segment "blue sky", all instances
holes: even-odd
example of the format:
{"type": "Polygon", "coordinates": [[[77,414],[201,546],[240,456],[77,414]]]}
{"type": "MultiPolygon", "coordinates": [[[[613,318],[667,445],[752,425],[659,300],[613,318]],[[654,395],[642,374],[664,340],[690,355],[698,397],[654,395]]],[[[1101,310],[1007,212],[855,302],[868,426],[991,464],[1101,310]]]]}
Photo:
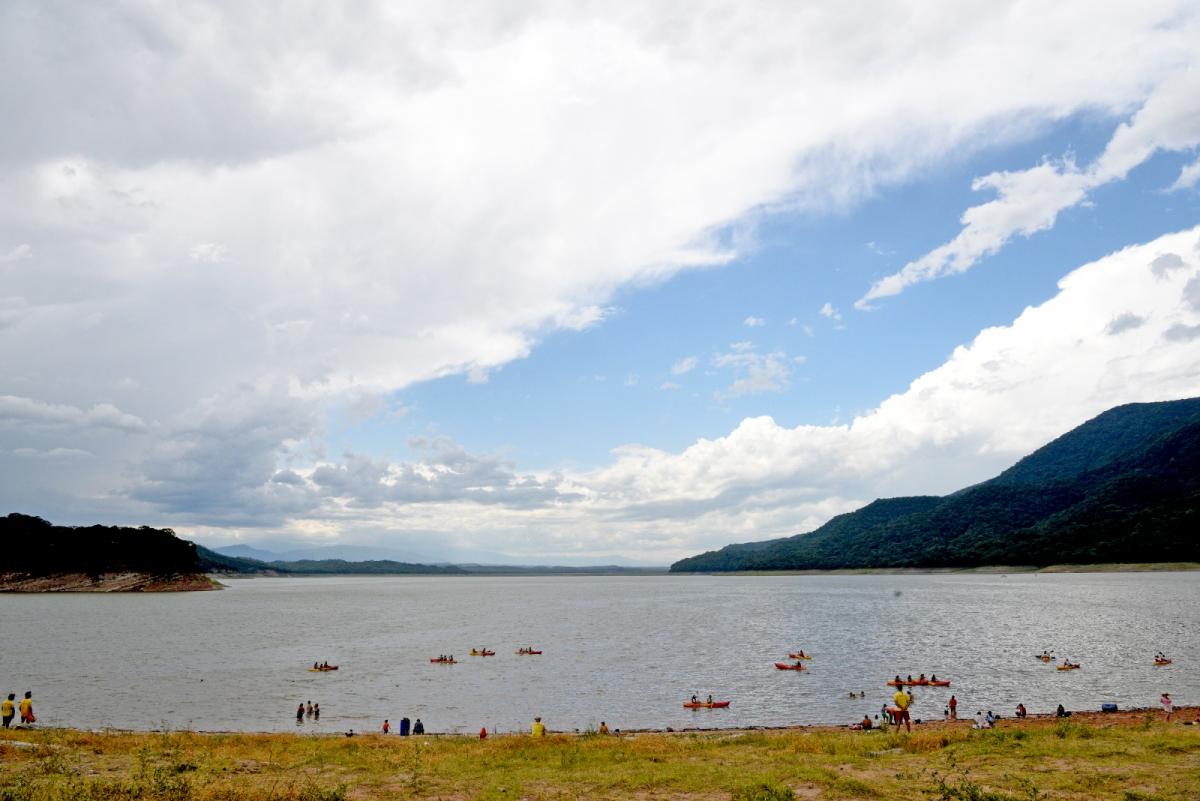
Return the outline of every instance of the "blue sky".
{"type": "Polygon", "coordinates": [[[804,532],[882,495],[948,492],[986,477],[1114,404],[1200,395],[1200,8],[1184,0],[1132,4],[953,2],[797,6],[785,2],[598,5],[515,1],[465,14],[450,6],[381,3],[255,6],[228,2],[113,8],[18,1],[0,5],[0,100],[8,111],[0,142],[0,507],[62,522],[163,525],[210,545],[358,547],[430,558],[528,562],[671,561],[707,548],[804,532]]]}
{"type": "Polygon", "coordinates": [[[982,328],[1010,323],[1025,308],[1053,297],[1058,280],[1072,268],[1125,246],[1194,225],[1200,218],[1197,192],[1166,192],[1191,155],[1162,153],[1141,166],[1123,183],[1095,193],[1092,206],[1067,210],[1052,230],[1017,240],[970,272],[920,286],[872,312],[857,312],[852,304],[872,282],[956,234],[962,210],[984,199],[970,189],[974,177],[999,170],[1019,170],[1073,153],[1082,164],[1092,161],[1103,149],[1120,120],[1079,114],[1025,142],[950,161],[916,180],[880,191],[877,196],[852,208],[769,214],[756,223],[746,255],[725,266],[685,273],[653,286],[627,288],[611,300],[612,313],[590,329],[555,333],[540,342],[529,357],[509,363],[476,385],[460,374],[415,385],[388,397],[389,407],[406,411],[362,421],[340,408],[329,416],[332,447],[401,460],[420,455],[406,444],[411,437],[447,436],[475,451],[495,451],[530,467],[591,469],[606,463],[614,446],[635,443],[679,451],[699,437],[720,437],[746,416],[770,415],[782,426],[849,421],[943,362],[955,347],[969,343],[982,328]],[[759,352],[805,357],[801,365],[790,361],[788,385],[778,390],[718,398],[733,380],[730,369],[712,366],[713,357],[746,340],[759,352]],[[691,355],[698,365],[683,375],[671,374],[672,365],[691,355]],[[838,321],[819,313],[827,302],[840,311],[838,321]],[[764,320],[761,326],[746,326],[749,316],[764,320]]]}

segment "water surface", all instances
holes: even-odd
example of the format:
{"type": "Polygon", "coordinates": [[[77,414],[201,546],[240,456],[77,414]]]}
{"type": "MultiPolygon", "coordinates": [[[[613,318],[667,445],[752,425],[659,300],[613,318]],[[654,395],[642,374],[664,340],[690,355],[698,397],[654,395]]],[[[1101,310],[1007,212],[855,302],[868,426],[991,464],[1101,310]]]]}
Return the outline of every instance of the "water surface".
{"type": "Polygon", "coordinates": [[[988,708],[1008,715],[1019,700],[1034,712],[1066,707],[1095,710],[1105,700],[1128,706],[1154,706],[1161,692],[1170,691],[1177,703],[1200,703],[1200,574],[1156,574],[562,577],[344,577],[231,580],[221,593],[0,596],[0,691],[33,691],[40,723],[63,726],[221,730],[294,730],[298,702],[320,702],[323,719],[301,725],[303,731],[371,730],[386,718],[421,717],[430,731],[518,730],[539,714],[552,729],[587,729],[604,720],[618,728],[844,723],[878,711],[890,692],[882,683],[895,674],[933,673],[954,680],[951,689],[916,689],[915,717],[940,717],[952,691],[963,717],[988,708]],[[777,671],[772,664],[798,646],[816,655],[805,673],[777,671]],[[694,692],[732,700],[728,710],[684,710],[680,703],[694,692]],[[1032,657],[1046,648],[1084,663],[1080,671],[1059,672],[1032,657]],[[1150,657],[1160,648],[1177,658],[1171,667],[1155,668],[1150,657]],[[316,659],[342,665],[336,674],[306,671],[316,659]],[[460,665],[429,664],[439,653],[454,653],[460,665]],[[515,656],[521,644],[544,649],[543,656],[515,656]],[[496,657],[469,657],[471,647],[494,648],[496,657]],[[862,689],[866,699],[847,698],[862,689]]]}

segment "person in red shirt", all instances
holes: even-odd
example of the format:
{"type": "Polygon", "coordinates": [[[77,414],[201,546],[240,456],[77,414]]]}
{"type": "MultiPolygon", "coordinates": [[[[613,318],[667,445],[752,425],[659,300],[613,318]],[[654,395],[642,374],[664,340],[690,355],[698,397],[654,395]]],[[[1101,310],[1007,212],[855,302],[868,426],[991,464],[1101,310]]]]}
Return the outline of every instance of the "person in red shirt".
{"type": "Polygon", "coordinates": [[[382,726],[382,733],[386,735],[390,732],[390,724],[388,719],[385,719],[382,726]]]}
{"type": "Polygon", "coordinates": [[[950,713],[950,717],[953,721],[957,719],[957,700],[955,695],[952,695],[950,699],[948,704],[950,713]]]}

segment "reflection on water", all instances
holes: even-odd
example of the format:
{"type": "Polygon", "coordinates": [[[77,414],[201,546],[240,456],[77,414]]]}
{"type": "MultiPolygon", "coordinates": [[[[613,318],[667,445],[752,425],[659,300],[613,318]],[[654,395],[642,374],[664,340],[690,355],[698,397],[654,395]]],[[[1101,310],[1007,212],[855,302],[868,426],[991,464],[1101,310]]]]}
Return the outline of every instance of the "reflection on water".
{"type": "Polygon", "coordinates": [[[601,719],[618,728],[846,723],[878,710],[890,693],[883,682],[896,674],[934,673],[954,681],[950,689],[917,688],[914,717],[939,717],[952,691],[958,697],[960,717],[987,708],[1008,715],[1019,700],[1033,712],[1051,711],[1056,704],[1090,710],[1109,700],[1125,706],[1152,706],[1168,690],[1180,705],[1200,702],[1199,574],[1162,574],[815,576],[739,577],[339,578],[234,580],[222,593],[0,596],[0,691],[33,691],[40,722],[52,725],[219,730],[371,730],[385,719],[422,718],[429,731],[523,730],[537,714],[553,729],[595,728],[601,719]],[[816,656],[806,672],[777,671],[773,663],[800,646],[816,656]],[[1059,672],[1032,657],[1046,648],[1083,663],[1082,671],[1059,672]],[[693,692],[733,701],[726,710],[684,710],[681,705],[693,692]],[[296,705],[310,700],[321,705],[321,721],[295,723],[296,705]],[[1175,657],[1175,665],[1155,668],[1151,659],[1158,648],[1175,657]],[[310,673],[314,660],[342,666],[338,672],[310,673]],[[430,664],[430,657],[452,652],[460,664],[430,664]],[[469,657],[472,647],[496,649],[495,657],[469,657]],[[532,645],[544,654],[518,657],[515,650],[532,645]]]}

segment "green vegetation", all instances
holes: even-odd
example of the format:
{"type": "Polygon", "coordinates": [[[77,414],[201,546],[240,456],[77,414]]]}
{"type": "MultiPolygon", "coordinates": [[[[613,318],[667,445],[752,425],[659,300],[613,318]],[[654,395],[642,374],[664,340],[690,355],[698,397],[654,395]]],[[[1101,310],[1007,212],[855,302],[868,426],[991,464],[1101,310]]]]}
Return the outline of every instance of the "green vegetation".
{"type": "Polygon", "coordinates": [[[100,526],[78,527],[56,526],[38,517],[14,513],[0,518],[0,539],[6,546],[6,559],[2,572],[35,577],[66,573],[80,573],[95,577],[105,573],[132,572],[166,576],[196,572],[198,559],[195,545],[179,538],[169,529],[100,526]]]}
{"type": "Polygon", "coordinates": [[[962,726],[928,725],[911,734],[817,730],[604,736],[494,737],[484,741],[467,737],[310,736],[287,734],[232,735],[95,733],[65,730],[0,732],[0,799],[7,801],[59,801],[121,799],[212,801],[228,799],[319,801],[386,798],[459,799],[732,799],[739,801],[860,798],[1007,801],[1042,799],[1189,799],[1200,784],[1200,732],[1197,728],[1139,720],[1108,726],[1074,722],[1060,726],[1044,719],[982,732],[962,726]]]}
{"type": "Polygon", "coordinates": [[[674,563],[672,572],[700,571],[966,567],[989,565],[1033,565],[1200,561],[1200,540],[1193,535],[1200,525],[1200,398],[1162,403],[1127,405],[1110,410],[1048,444],[993,479],[944,497],[927,496],[878,500],[854,512],[837,517],[811,533],[765,542],[733,545],[674,563]]]}

